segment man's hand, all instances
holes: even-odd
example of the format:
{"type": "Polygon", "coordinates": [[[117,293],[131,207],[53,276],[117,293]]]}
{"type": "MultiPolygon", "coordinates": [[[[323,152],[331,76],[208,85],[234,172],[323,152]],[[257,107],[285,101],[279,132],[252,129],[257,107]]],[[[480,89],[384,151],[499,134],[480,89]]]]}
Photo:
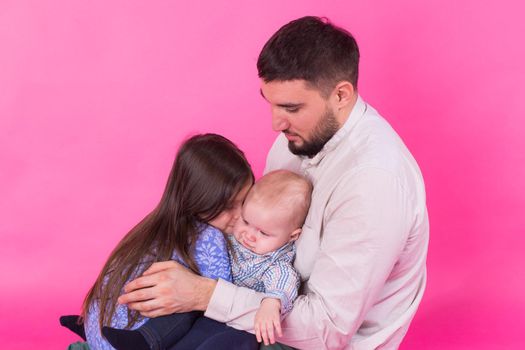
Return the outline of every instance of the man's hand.
{"type": "Polygon", "coordinates": [[[139,311],[143,316],[151,318],[176,313],[186,312],[196,310],[205,311],[215,287],[216,281],[196,275],[181,265],[174,261],[157,262],[144,272],[142,276],[128,283],[123,290],[126,292],[117,299],[120,304],[127,304],[128,308],[139,311]]]}
{"type": "Polygon", "coordinates": [[[255,317],[255,325],[254,327],[257,340],[260,343],[263,339],[265,345],[274,344],[275,342],[275,337],[274,328],[278,336],[282,336],[282,333],[280,321],[280,313],[281,303],[279,299],[271,298],[265,298],[261,303],[255,317]]]}

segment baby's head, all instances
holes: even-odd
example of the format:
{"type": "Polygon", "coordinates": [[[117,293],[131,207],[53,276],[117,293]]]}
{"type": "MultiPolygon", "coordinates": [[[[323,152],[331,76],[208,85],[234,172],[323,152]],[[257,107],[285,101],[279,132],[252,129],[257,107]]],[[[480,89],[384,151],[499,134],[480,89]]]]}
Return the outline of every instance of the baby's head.
{"type": "Polygon", "coordinates": [[[254,184],[247,196],[243,205],[241,215],[234,228],[234,236],[242,245],[257,254],[265,254],[276,250],[288,243],[297,239],[309,209],[312,189],[311,183],[304,178],[292,172],[284,170],[277,170],[267,174],[254,184]]]}

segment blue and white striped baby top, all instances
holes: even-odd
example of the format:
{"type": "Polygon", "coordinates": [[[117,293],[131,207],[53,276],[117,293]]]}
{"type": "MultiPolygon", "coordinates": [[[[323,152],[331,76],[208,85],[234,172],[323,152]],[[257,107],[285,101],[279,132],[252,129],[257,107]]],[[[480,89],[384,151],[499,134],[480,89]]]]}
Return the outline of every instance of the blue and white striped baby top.
{"type": "Polygon", "coordinates": [[[300,283],[300,279],[299,275],[293,266],[293,262],[295,255],[295,246],[293,242],[287,244],[275,251],[262,255],[256,254],[240,244],[232,234],[228,238],[231,244],[231,259],[233,283],[238,286],[246,287],[264,293],[270,297],[281,299],[281,316],[287,313],[292,309],[293,303],[297,296],[300,283]]]}

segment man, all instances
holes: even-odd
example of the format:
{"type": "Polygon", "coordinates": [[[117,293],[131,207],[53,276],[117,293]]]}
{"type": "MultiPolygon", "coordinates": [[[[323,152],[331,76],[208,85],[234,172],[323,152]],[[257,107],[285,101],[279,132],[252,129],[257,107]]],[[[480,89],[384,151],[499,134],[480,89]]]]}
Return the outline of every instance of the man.
{"type": "MultiPolygon", "coordinates": [[[[272,106],[272,129],[281,132],[268,154],[266,172],[283,167],[309,177],[314,185],[311,208],[297,244],[295,265],[303,282],[302,292],[282,325],[282,336],[276,337],[279,342],[296,348],[313,349],[396,349],[404,336],[421,300],[426,280],[426,256],[428,241],[428,221],[423,180],[417,164],[398,136],[383,118],[357,94],[359,51],[354,38],[347,32],[317,17],[304,17],[288,23],[272,36],[262,50],[257,63],[261,85],[261,94],[272,106]]],[[[223,281],[213,281],[194,275],[173,262],[163,262],[154,265],[140,278],[130,283],[120,301],[150,317],[191,310],[203,310],[208,317],[240,329],[253,330],[254,315],[264,295],[223,281]]]]}

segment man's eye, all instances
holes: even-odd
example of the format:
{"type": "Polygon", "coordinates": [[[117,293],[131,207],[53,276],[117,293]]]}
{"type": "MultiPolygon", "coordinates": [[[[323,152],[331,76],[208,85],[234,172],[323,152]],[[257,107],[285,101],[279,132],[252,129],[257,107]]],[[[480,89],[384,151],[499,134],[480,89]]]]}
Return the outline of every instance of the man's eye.
{"type": "Polygon", "coordinates": [[[299,110],[299,108],[295,107],[293,108],[286,108],[286,111],[289,113],[297,113],[299,110]]]}
{"type": "Polygon", "coordinates": [[[264,236],[268,236],[268,234],[262,231],[259,232],[264,236]]]}

